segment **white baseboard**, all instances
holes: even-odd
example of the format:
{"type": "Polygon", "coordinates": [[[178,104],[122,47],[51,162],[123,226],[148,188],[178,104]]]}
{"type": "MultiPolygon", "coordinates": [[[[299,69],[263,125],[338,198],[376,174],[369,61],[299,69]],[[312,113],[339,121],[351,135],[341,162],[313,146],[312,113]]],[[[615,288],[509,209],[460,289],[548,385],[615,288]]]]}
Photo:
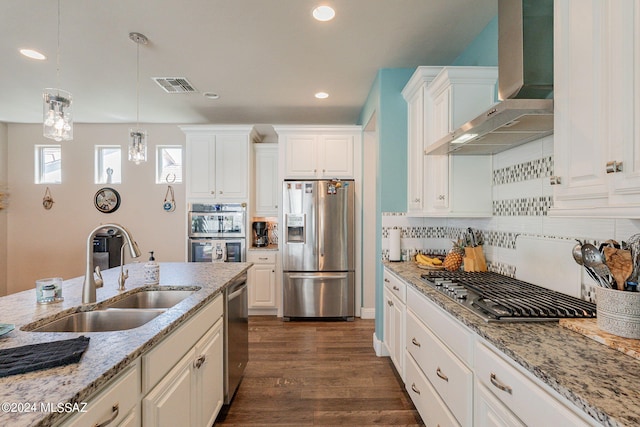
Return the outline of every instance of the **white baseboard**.
{"type": "Polygon", "coordinates": [[[375,319],[375,308],[368,308],[362,307],[361,310],[360,317],[363,319],[375,319]]]}
{"type": "Polygon", "coordinates": [[[377,339],[375,332],[373,334],[373,346],[376,356],[381,357],[383,357],[390,356],[389,352],[388,352],[386,347],[383,342],[383,341],[377,339]]]}

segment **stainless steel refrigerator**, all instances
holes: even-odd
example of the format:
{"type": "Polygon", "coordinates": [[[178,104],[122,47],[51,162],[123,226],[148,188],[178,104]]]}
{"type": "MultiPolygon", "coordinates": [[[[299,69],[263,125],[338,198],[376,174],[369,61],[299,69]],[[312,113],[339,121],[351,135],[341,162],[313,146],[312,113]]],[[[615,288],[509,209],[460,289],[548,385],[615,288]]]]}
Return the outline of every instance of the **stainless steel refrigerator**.
{"type": "Polygon", "coordinates": [[[354,180],[315,180],[303,181],[285,180],[283,187],[284,239],[283,256],[283,316],[286,321],[292,318],[342,318],[353,320],[355,313],[355,297],[354,204],[354,180]]]}

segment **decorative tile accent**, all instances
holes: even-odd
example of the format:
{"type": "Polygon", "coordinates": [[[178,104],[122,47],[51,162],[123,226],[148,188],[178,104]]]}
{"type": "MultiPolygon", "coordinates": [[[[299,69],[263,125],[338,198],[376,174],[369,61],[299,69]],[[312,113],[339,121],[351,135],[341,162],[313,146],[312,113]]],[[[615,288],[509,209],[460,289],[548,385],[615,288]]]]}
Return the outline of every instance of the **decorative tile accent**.
{"type": "Polygon", "coordinates": [[[552,196],[541,196],[537,197],[505,200],[493,200],[493,216],[546,216],[548,211],[553,205],[553,200],[552,196]]]}
{"type": "Polygon", "coordinates": [[[542,158],[510,166],[505,168],[499,169],[493,171],[493,185],[496,185],[512,183],[552,176],[553,172],[553,156],[549,156],[542,158]]]}

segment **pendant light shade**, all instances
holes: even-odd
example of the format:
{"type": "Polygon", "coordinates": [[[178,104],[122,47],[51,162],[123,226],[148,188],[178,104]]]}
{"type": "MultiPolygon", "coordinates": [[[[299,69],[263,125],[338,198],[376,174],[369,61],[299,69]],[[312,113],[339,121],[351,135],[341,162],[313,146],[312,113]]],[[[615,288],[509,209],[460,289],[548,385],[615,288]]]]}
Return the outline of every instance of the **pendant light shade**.
{"type": "Polygon", "coordinates": [[[147,145],[148,139],[146,130],[140,128],[139,121],[139,82],[140,78],[139,55],[139,50],[140,44],[146,45],[148,41],[147,37],[139,33],[133,32],[129,34],[129,38],[136,43],[136,125],[137,129],[130,129],[129,133],[128,156],[128,160],[134,162],[136,165],[147,161],[147,145]]]}
{"type": "MultiPolygon", "coordinates": [[[[73,139],[73,122],[71,104],[72,106],[72,97],[69,92],[61,89],[48,88],[43,90],[43,136],[58,141],[67,141],[73,139]]],[[[60,0],[57,1],[57,43],[56,66],[56,78],[57,84],[59,84],[60,64],[60,0]]]]}
{"type": "Polygon", "coordinates": [[[146,162],[147,158],[147,131],[143,129],[130,129],[129,134],[128,156],[128,160],[138,164],[142,162],[146,162]]]}
{"type": "Polygon", "coordinates": [[[67,141],[73,139],[73,125],[72,110],[71,106],[72,102],[72,97],[69,92],[58,89],[48,88],[43,90],[43,136],[58,141],[67,141]]]}

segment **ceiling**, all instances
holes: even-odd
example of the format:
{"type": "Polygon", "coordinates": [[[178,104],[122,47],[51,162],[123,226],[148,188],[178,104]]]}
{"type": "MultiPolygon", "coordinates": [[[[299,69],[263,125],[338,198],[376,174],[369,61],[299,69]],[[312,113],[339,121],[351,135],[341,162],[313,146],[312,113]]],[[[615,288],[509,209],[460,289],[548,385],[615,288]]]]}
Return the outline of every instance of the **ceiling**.
{"type": "Polygon", "coordinates": [[[136,44],[129,39],[129,32],[140,32],[148,37],[149,44],[140,46],[139,120],[144,123],[279,124],[355,124],[379,68],[411,68],[421,65],[447,65],[453,61],[497,13],[497,0],[89,0],[60,0],[60,40],[59,77],[56,76],[57,26],[57,0],[1,0],[0,5],[0,122],[37,123],[42,120],[41,89],[56,86],[73,94],[73,115],[76,123],[130,123],[136,121],[136,44]],[[198,92],[188,94],[167,94],[150,77],[186,77],[198,92]],[[337,15],[332,21],[321,23],[311,17],[311,9],[320,3],[333,5],[337,15]],[[49,57],[44,61],[31,60],[19,54],[20,47],[36,49],[49,57]],[[329,92],[329,98],[320,101],[312,96],[319,91],[329,92]],[[220,99],[214,100],[203,97],[202,92],[216,92],[220,99]]]}

